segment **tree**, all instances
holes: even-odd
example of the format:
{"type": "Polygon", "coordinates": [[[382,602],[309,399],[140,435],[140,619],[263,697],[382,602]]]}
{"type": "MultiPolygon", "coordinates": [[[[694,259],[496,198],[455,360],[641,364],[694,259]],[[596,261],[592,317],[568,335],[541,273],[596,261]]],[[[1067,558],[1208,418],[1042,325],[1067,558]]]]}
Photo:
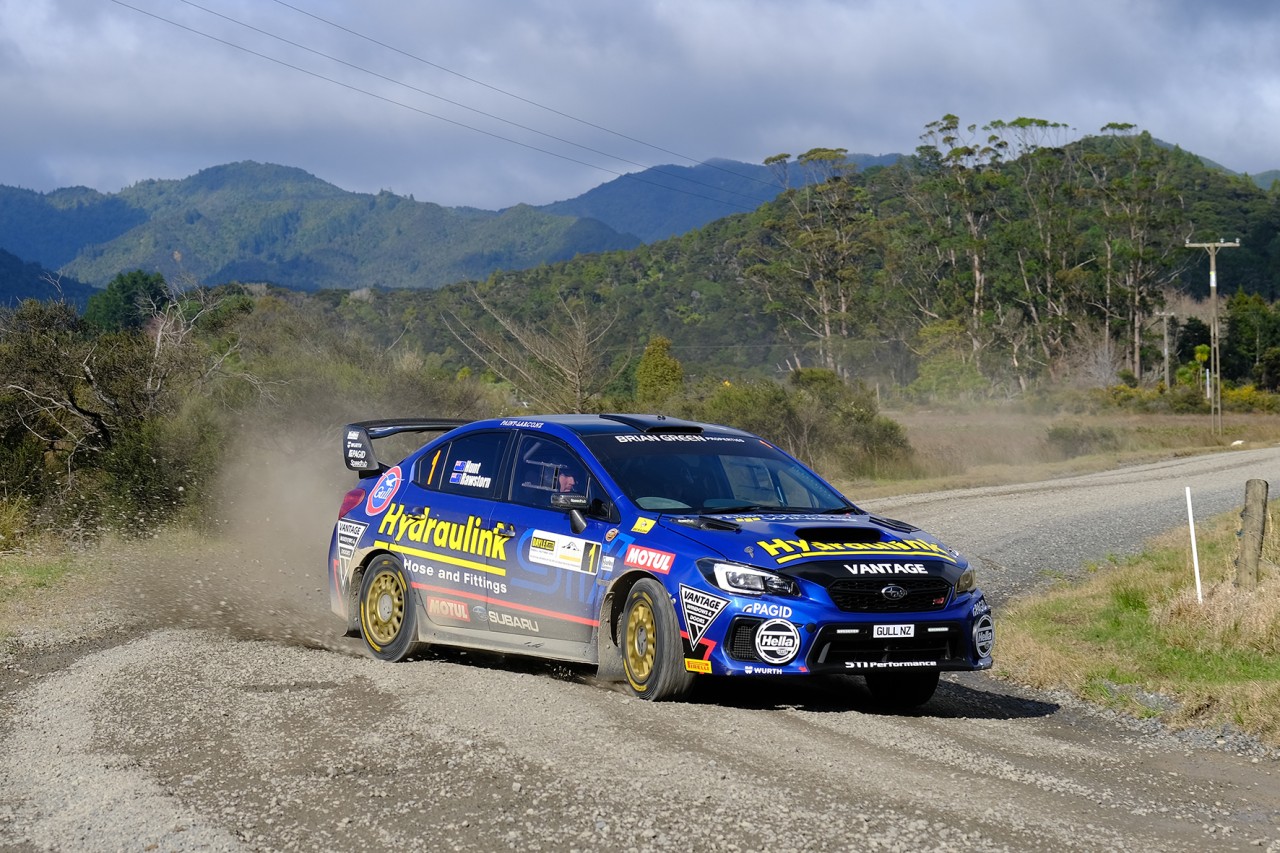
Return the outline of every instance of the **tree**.
{"type": "Polygon", "coordinates": [[[522,321],[481,294],[478,288],[472,287],[469,295],[484,315],[476,320],[465,320],[457,313],[446,315],[443,321],[457,340],[494,373],[515,387],[518,398],[548,412],[586,412],[592,410],[607,386],[625,369],[627,358],[610,359],[604,344],[616,319],[616,314],[608,314],[585,300],[557,296],[558,305],[536,321],[522,321]]]}
{"type": "Polygon", "coordinates": [[[1135,377],[1142,378],[1142,335],[1146,320],[1162,303],[1164,286],[1173,281],[1181,268],[1176,254],[1183,252],[1183,241],[1173,240],[1181,200],[1173,182],[1175,152],[1160,150],[1148,132],[1134,134],[1132,125],[1112,122],[1101,129],[1107,135],[1083,161],[1091,176],[1090,192],[1099,210],[1099,264],[1104,278],[1098,305],[1109,333],[1113,318],[1119,318],[1130,335],[1130,367],[1135,377]]]}
{"type": "Polygon", "coordinates": [[[683,367],[677,359],[671,355],[671,340],[661,336],[652,336],[636,368],[636,400],[642,406],[659,406],[681,389],[684,378],[683,367]]]}
{"type": "Polygon", "coordinates": [[[158,273],[147,274],[140,269],[125,273],[121,273],[111,280],[104,292],[90,296],[85,312],[85,321],[97,328],[108,331],[136,331],[142,328],[146,322],[163,310],[172,300],[164,277],[158,273]]]}
{"type": "MultiPolygon", "coordinates": [[[[879,263],[880,230],[866,189],[853,180],[853,167],[847,163],[845,149],[815,148],[800,156],[797,162],[815,178],[826,178],[782,193],[776,215],[766,221],[756,244],[745,250],[746,278],[762,287],[767,299],[767,310],[783,318],[782,331],[805,345],[812,345],[819,366],[844,374],[852,367],[846,349],[858,326],[858,311],[869,274],[879,263]]],[[[784,166],[789,155],[776,155],[765,162],[776,169],[784,166]]]]}

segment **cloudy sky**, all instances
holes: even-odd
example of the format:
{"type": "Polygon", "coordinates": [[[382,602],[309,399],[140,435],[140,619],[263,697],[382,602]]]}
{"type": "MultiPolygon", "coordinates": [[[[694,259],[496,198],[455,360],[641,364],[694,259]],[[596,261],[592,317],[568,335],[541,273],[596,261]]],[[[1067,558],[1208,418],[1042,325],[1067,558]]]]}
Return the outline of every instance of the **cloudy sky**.
{"type": "Polygon", "coordinates": [[[410,193],[418,200],[490,208],[563,199],[645,166],[726,158],[756,163],[771,155],[831,146],[871,154],[912,151],[927,123],[953,112],[967,125],[1026,116],[1066,123],[1079,136],[1124,121],[1238,171],[1259,172],[1280,167],[1280,3],[1261,0],[728,0],[0,0],[0,184],[42,191],[82,184],[108,193],[148,178],[183,178],[211,165],[247,160],[296,166],[349,191],[410,193]]]}

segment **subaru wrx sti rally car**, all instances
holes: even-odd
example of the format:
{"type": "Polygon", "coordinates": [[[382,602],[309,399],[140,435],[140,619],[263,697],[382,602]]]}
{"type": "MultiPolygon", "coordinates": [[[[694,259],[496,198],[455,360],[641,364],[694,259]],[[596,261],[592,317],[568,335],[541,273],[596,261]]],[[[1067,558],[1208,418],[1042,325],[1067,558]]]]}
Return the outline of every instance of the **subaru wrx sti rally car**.
{"type": "Polygon", "coordinates": [[[730,428],[653,416],[615,414],[546,416],[478,421],[403,419],[361,422],[343,428],[344,460],[361,478],[343,500],[328,555],[331,607],[379,659],[399,661],[429,643],[597,664],[604,678],[621,679],[643,699],[677,698],[700,676],[861,674],[876,700],[904,708],[929,700],[943,671],[989,669],[994,635],[992,613],[965,558],[911,525],[865,513],[789,454],[757,436],[730,428]],[[372,442],[402,432],[443,432],[393,466],[377,461],[372,442]]]}

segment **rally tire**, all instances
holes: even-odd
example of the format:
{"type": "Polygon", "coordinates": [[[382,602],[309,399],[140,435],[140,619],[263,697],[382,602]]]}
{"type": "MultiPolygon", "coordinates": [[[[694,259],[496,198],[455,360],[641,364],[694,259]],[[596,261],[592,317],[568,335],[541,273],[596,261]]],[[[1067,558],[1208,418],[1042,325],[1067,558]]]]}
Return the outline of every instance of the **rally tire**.
{"type": "Polygon", "coordinates": [[[874,702],[882,707],[893,710],[909,710],[924,704],[931,699],[938,685],[940,673],[937,669],[915,672],[874,672],[865,674],[865,682],[874,702]]]}
{"type": "Polygon", "coordinates": [[[636,697],[654,701],[677,699],[684,695],[692,684],[693,676],[684,669],[683,647],[676,615],[666,591],[660,583],[650,578],[642,578],[630,588],[623,611],[619,633],[624,679],[636,697]]]}
{"type": "Polygon", "coordinates": [[[385,554],[377,556],[366,568],[361,583],[359,598],[359,624],[360,634],[371,653],[379,659],[394,662],[401,661],[419,651],[421,646],[417,638],[416,601],[400,561],[394,556],[385,554]]]}

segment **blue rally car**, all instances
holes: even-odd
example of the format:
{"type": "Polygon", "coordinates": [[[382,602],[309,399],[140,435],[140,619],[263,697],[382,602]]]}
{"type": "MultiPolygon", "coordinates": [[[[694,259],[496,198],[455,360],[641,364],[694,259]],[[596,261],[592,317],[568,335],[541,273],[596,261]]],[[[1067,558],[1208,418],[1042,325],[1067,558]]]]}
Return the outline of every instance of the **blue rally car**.
{"type": "Polygon", "coordinates": [[[610,414],[541,416],[471,422],[436,419],[362,421],[343,428],[344,460],[361,480],[344,498],[329,549],[331,607],[378,658],[398,662],[430,643],[596,664],[602,678],[624,681],[637,696],[656,700],[680,697],[698,676],[861,675],[875,700],[896,708],[917,706],[932,697],[941,671],[989,669],[995,633],[991,611],[965,558],[912,525],[867,514],[805,466],[766,440],[735,429],[656,416],[610,414]],[[402,432],[442,432],[393,466],[377,461],[372,442],[402,432]]]}

